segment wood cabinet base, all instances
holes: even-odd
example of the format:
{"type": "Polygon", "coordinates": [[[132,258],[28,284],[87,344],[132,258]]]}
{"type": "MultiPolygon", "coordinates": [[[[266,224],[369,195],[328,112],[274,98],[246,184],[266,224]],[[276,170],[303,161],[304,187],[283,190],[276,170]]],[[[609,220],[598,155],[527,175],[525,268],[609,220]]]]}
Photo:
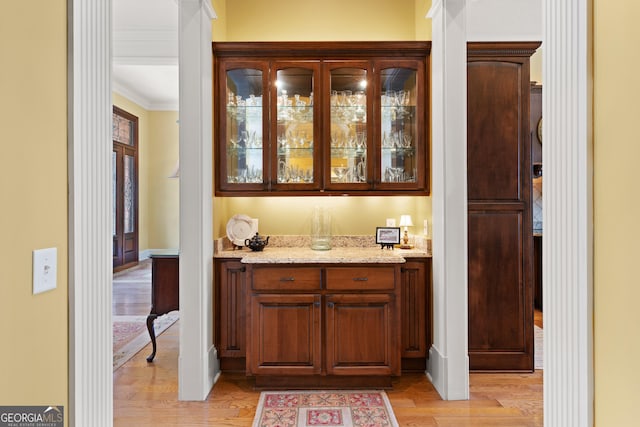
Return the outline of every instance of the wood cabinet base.
{"type": "Polygon", "coordinates": [[[424,373],[427,368],[427,357],[420,357],[418,358],[401,358],[401,369],[403,373],[416,373],[420,372],[424,373]]]}
{"type": "Polygon", "coordinates": [[[392,377],[388,376],[285,376],[259,375],[255,377],[255,385],[256,389],[311,389],[315,388],[332,389],[353,389],[376,388],[392,388],[392,377]]]}

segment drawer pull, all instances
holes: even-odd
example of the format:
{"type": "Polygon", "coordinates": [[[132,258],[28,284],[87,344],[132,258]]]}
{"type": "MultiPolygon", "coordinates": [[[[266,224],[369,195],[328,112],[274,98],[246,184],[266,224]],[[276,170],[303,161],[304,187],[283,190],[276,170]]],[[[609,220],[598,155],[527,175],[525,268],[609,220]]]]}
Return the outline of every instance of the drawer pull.
{"type": "Polygon", "coordinates": [[[293,277],[281,277],[280,280],[280,282],[291,282],[295,281],[295,278],[293,277]]]}
{"type": "Polygon", "coordinates": [[[329,308],[334,308],[334,303],[332,302],[328,302],[327,305],[329,308]]]}
{"type": "Polygon", "coordinates": [[[315,302],[314,305],[316,307],[320,307],[320,302],[315,302]]]}
{"type": "Polygon", "coordinates": [[[355,277],[354,276],[353,281],[368,281],[368,277],[355,277]]]}

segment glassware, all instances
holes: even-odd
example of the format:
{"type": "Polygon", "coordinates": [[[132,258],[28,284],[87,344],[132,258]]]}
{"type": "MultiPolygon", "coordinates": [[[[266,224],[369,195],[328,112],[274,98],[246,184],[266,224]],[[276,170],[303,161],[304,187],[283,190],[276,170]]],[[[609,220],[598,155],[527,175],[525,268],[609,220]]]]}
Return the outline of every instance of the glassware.
{"type": "Polygon", "coordinates": [[[332,227],[331,213],[328,208],[317,206],[313,210],[311,222],[311,248],[314,250],[331,250],[331,238],[332,234],[331,225],[332,227]]]}

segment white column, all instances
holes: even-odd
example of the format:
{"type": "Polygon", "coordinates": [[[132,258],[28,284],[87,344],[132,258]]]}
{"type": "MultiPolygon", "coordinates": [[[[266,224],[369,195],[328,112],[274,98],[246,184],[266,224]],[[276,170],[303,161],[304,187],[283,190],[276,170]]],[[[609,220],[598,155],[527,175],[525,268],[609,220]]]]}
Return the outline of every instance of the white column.
{"type": "Polygon", "coordinates": [[[112,294],[112,263],[111,126],[112,118],[111,83],[111,0],[72,1],[68,1],[68,133],[69,215],[69,403],[68,415],[70,426],[112,426],[113,420],[112,322],[111,316],[112,294]]]}
{"type": "Polygon", "coordinates": [[[212,79],[211,20],[216,16],[208,0],[179,0],[179,76],[180,146],[179,150],[180,172],[180,266],[179,270],[180,294],[179,400],[204,400],[213,386],[215,376],[219,371],[216,350],[213,346],[212,285],[212,119],[212,79]]]}
{"type": "Polygon", "coordinates": [[[592,217],[592,82],[593,77],[591,40],[592,2],[588,0],[544,0],[544,52],[543,125],[544,204],[543,277],[544,337],[544,425],[550,427],[593,426],[593,354],[592,217]]]}
{"type": "Polygon", "coordinates": [[[432,19],[431,79],[432,83],[432,195],[433,217],[433,302],[434,342],[429,354],[428,374],[434,386],[444,400],[469,399],[469,386],[467,288],[467,251],[466,112],[467,51],[466,44],[466,0],[442,0],[434,2],[429,14],[432,19]]]}

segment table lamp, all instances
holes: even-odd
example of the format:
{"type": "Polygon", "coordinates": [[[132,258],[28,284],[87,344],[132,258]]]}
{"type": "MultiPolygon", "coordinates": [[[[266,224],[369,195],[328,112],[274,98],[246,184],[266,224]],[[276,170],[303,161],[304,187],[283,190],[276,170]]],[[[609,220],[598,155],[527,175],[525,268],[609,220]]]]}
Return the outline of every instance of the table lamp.
{"type": "Polygon", "coordinates": [[[413,226],[412,219],[410,215],[401,215],[400,222],[400,227],[404,227],[404,233],[401,245],[400,246],[401,249],[411,249],[411,245],[409,245],[408,228],[413,226]]]}

